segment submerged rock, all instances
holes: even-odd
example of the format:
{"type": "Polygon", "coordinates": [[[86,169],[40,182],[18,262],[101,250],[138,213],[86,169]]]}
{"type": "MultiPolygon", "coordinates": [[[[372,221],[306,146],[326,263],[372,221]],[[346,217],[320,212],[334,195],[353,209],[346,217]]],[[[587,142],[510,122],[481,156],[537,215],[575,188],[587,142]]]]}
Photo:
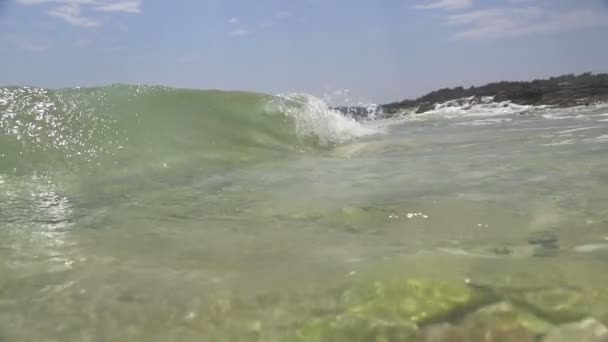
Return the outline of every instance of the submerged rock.
{"type": "MultiPolygon", "coordinates": [[[[465,325],[465,330],[467,334],[467,342],[534,342],[538,337],[533,333],[514,321],[497,319],[481,320],[473,319],[465,325]]],[[[445,339],[446,342],[451,341],[450,339],[445,339]]]]}
{"type": "Polygon", "coordinates": [[[515,307],[511,304],[507,302],[501,302],[478,310],[456,325],[446,323],[430,325],[424,328],[421,332],[421,341],[430,342],[499,342],[518,342],[535,341],[541,336],[547,333],[553,326],[524,310],[515,307]]]}
{"type": "Polygon", "coordinates": [[[608,342],[608,329],[606,326],[594,319],[590,318],[591,319],[586,319],[580,322],[567,324],[557,327],[549,332],[547,336],[543,340],[543,342],[608,342]]]}
{"type": "Polygon", "coordinates": [[[588,315],[592,303],[586,297],[582,291],[574,288],[553,288],[526,292],[512,297],[522,305],[527,307],[532,311],[538,315],[553,322],[559,323],[576,321],[581,319],[588,315]]]}
{"type": "Polygon", "coordinates": [[[530,312],[524,309],[515,307],[510,302],[501,302],[490,306],[482,308],[470,316],[471,321],[484,322],[489,325],[494,322],[497,326],[507,326],[521,328],[537,336],[544,335],[553,328],[552,324],[536,316],[530,312]]]}
{"type": "Polygon", "coordinates": [[[314,320],[306,324],[295,332],[292,336],[286,337],[281,341],[286,342],[320,342],[324,341],[339,342],[395,341],[408,341],[417,340],[418,336],[418,327],[413,323],[406,321],[392,321],[360,317],[347,313],[333,318],[319,319],[314,320]]]}
{"type": "Polygon", "coordinates": [[[491,250],[494,254],[501,255],[509,255],[513,254],[513,250],[506,246],[499,246],[501,247],[496,247],[491,250]]]}
{"type": "Polygon", "coordinates": [[[528,239],[528,244],[546,247],[550,248],[557,247],[558,239],[556,233],[550,230],[544,230],[546,231],[541,231],[531,234],[528,239]]]}
{"type": "Polygon", "coordinates": [[[384,282],[377,282],[359,287],[345,293],[345,298],[349,307],[348,311],[366,317],[380,317],[388,319],[396,318],[405,319],[417,324],[423,324],[440,321],[481,305],[489,301],[486,292],[476,291],[465,284],[452,284],[413,279],[406,280],[396,280],[384,282]]]}
{"type": "Polygon", "coordinates": [[[346,291],[343,295],[344,311],[336,315],[317,318],[303,324],[286,341],[408,341],[417,339],[419,335],[418,326],[451,319],[488,302],[488,296],[482,291],[476,291],[463,284],[447,284],[417,279],[396,279],[390,281],[359,285],[346,291]]]}
{"type": "Polygon", "coordinates": [[[454,342],[468,342],[469,340],[467,331],[465,327],[459,326],[455,326],[451,324],[447,323],[442,323],[440,324],[434,324],[426,327],[421,333],[420,340],[427,342],[443,342],[447,341],[454,342]]]}

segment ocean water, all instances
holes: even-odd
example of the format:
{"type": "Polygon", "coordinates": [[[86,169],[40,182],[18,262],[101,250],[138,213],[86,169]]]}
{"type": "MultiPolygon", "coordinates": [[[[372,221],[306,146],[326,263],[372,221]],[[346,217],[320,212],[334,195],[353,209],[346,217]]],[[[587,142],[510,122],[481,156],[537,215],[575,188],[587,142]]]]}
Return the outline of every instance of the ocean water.
{"type": "MultiPolygon", "coordinates": [[[[608,255],[608,107],[600,105],[566,109],[518,106],[509,103],[476,105],[471,108],[440,106],[431,112],[358,122],[329,109],[322,100],[299,94],[270,95],[119,85],[99,88],[52,90],[24,87],[0,88],[0,341],[279,341],[303,321],[333,312],[332,293],[360,281],[376,281],[397,276],[520,288],[575,287],[585,294],[603,292],[608,285],[605,267],[608,255]]],[[[608,303],[585,314],[589,316],[608,314],[608,303]]]]}

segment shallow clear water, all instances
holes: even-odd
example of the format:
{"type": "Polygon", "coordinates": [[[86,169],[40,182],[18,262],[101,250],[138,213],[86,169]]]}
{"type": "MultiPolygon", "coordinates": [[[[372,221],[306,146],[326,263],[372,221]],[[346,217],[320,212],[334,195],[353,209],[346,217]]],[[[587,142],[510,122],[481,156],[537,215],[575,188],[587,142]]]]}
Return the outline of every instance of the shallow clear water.
{"type": "MultiPolygon", "coordinates": [[[[358,281],[380,279],[396,275],[518,287],[575,286],[587,292],[604,291],[608,283],[605,266],[608,255],[608,108],[597,107],[573,109],[535,109],[519,113],[439,113],[364,123],[360,129],[378,133],[311,150],[274,144],[262,146],[260,154],[251,151],[237,162],[231,161],[209,166],[209,159],[185,163],[171,150],[157,159],[143,161],[141,145],[125,146],[139,151],[125,157],[127,166],[75,171],[48,167],[49,163],[13,163],[22,169],[0,172],[0,261],[0,341],[165,341],[276,340],[291,331],[296,323],[332,309],[330,292],[358,281]]],[[[170,142],[159,141],[146,145],[154,156],[170,142]]],[[[179,146],[194,144],[185,133],[179,146]]],[[[10,141],[3,146],[10,153],[10,141]]]]}

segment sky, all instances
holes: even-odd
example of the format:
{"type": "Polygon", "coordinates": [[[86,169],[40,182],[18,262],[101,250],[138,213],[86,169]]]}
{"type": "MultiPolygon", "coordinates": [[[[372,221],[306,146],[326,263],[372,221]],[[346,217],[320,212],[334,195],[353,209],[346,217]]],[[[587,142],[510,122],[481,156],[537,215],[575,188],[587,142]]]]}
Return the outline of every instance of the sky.
{"type": "Polygon", "coordinates": [[[608,0],[222,0],[0,0],[0,84],[50,87],[97,86],[118,83],[157,84],[191,88],[259,91],[265,93],[304,92],[338,101],[381,103],[416,97],[432,90],[445,87],[478,85],[497,80],[529,80],[567,73],[608,72],[608,0]]]}

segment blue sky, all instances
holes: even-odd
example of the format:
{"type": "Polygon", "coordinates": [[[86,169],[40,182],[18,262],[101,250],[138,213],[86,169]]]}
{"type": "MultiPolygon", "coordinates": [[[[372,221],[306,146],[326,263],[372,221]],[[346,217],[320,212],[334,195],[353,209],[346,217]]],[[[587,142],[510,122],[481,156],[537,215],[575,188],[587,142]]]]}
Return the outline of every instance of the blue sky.
{"type": "Polygon", "coordinates": [[[182,87],[249,90],[273,93],[291,91],[306,92],[321,96],[340,94],[347,88],[352,101],[383,102],[418,96],[440,87],[478,85],[489,81],[529,79],[573,72],[608,72],[608,0],[257,0],[17,0],[0,2],[0,84],[23,84],[50,87],[87,86],[121,83],[161,84],[182,87]]]}

